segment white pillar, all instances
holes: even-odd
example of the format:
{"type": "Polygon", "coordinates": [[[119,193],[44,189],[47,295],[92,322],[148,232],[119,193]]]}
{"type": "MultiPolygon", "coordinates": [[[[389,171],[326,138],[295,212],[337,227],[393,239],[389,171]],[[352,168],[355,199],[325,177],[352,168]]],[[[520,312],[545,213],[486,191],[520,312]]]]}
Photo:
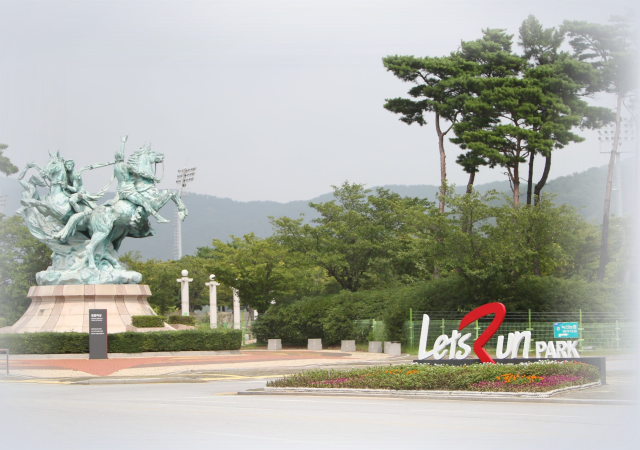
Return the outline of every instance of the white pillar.
{"type": "Polygon", "coordinates": [[[181,300],[182,316],[189,316],[189,282],[192,282],[194,280],[192,278],[188,278],[188,270],[182,270],[181,274],[182,278],[177,279],[177,282],[181,283],[181,300]]]}
{"type": "Polygon", "coordinates": [[[210,328],[212,329],[217,328],[217,290],[216,292],[217,287],[220,283],[215,282],[215,275],[211,274],[210,277],[210,282],[204,284],[209,287],[210,295],[210,328]]]}
{"type": "Polygon", "coordinates": [[[234,325],[234,329],[241,329],[240,305],[240,300],[238,295],[238,291],[236,288],[232,288],[233,290],[233,307],[234,325]]]}

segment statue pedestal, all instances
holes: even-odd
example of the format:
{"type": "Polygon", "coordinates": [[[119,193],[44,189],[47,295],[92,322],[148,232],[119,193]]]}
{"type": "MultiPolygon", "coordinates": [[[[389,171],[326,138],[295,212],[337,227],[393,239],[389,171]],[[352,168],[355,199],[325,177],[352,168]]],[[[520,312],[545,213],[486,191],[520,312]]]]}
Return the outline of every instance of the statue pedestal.
{"type": "Polygon", "coordinates": [[[41,332],[89,332],[89,309],[107,309],[107,333],[114,333],[125,332],[127,325],[131,325],[131,315],[156,315],[146,299],[151,295],[148,285],[129,285],[71,285],[49,286],[32,286],[27,295],[32,301],[27,311],[11,328],[11,333],[41,332]]]}

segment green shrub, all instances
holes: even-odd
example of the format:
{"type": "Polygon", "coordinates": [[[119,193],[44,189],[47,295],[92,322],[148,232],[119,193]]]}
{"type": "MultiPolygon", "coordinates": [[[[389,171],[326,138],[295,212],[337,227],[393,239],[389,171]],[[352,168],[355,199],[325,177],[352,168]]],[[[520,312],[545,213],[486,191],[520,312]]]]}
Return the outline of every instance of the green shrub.
{"type": "Polygon", "coordinates": [[[150,328],[163,327],[166,320],[164,316],[137,315],[131,317],[132,321],[132,325],[139,328],[150,328]]]}
{"type": "Polygon", "coordinates": [[[353,320],[380,318],[389,299],[389,290],[374,290],[356,292],[342,291],[336,294],[326,296],[308,297],[286,304],[277,304],[269,308],[266,313],[260,315],[252,329],[258,341],[265,341],[269,339],[282,339],[283,343],[298,345],[307,345],[307,339],[322,338],[325,345],[334,345],[345,339],[356,339],[356,331],[353,326],[353,320]]]}
{"type": "Polygon", "coordinates": [[[89,349],[89,339],[87,333],[65,332],[67,333],[43,332],[36,333],[8,334],[0,334],[0,348],[8,348],[12,354],[55,354],[78,353],[88,353],[89,349]]]}
{"type": "Polygon", "coordinates": [[[1,317],[0,318],[0,328],[2,328],[8,326],[7,324],[7,320],[5,318],[1,317]]]}
{"type": "Polygon", "coordinates": [[[195,326],[196,320],[197,319],[193,316],[179,316],[175,315],[173,316],[169,316],[168,321],[169,324],[179,324],[191,326],[195,326]]]}
{"type": "MultiPolygon", "coordinates": [[[[162,332],[148,332],[144,333],[134,332],[117,333],[108,335],[108,352],[113,353],[132,353],[178,351],[197,351],[236,350],[240,349],[242,341],[241,330],[221,329],[219,330],[189,330],[162,332]]],[[[37,333],[9,334],[0,334],[0,348],[8,348],[12,354],[51,354],[74,353],[89,353],[89,337],[87,333],[81,333],[69,332],[65,333],[39,332],[37,333]]]]}

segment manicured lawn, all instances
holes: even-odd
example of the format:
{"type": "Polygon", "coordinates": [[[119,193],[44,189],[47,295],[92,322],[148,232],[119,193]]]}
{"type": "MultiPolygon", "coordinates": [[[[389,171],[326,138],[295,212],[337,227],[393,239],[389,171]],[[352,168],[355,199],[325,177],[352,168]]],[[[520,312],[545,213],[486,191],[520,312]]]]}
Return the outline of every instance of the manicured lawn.
{"type": "Polygon", "coordinates": [[[268,382],[267,387],[343,388],[398,390],[436,390],[498,392],[542,392],[599,381],[600,377],[599,370],[595,367],[581,362],[541,361],[521,364],[473,364],[466,366],[460,366],[413,364],[345,370],[319,370],[303,372],[280,379],[268,382]]]}

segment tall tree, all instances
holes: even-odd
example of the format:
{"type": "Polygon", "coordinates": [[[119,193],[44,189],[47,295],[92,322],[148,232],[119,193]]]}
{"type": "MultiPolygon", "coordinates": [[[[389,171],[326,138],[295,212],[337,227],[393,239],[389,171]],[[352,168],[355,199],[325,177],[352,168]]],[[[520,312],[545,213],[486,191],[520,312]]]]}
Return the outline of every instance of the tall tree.
{"type": "Polygon", "coordinates": [[[530,58],[547,64],[532,64],[526,59],[511,52],[511,37],[502,30],[483,30],[484,38],[471,42],[463,42],[461,50],[480,65],[480,75],[465,80],[469,92],[473,94],[471,99],[466,101],[462,118],[454,126],[455,138],[450,139],[468,151],[457,159],[463,165],[475,164],[504,167],[513,191],[513,204],[517,207],[520,202],[522,172],[521,164],[529,163],[527,204],[532,202],[531,192],[534,157],[539,153],[547,158],[542,180],[536,187],[538,196],[546,180],[550,166],[550,157],[552,150],[562,148],[570,142],[579,142],[584,139],[571,131],[573,127],[590,125],[593,112],[579,97],[584,86],[574,79],[581,71],[590,70],[587,66],[578,64],[566,55],[554,55],[551,50],[558,40],[556,34],[540,28],[534,18],[530,18],[524,27],[522,41],[525,45],[525,54],[530,58]],[[485,41],[501,43],[502,51],[488,52],[485,48],[485,41]],[[551,38],[552,43],[545,43],[543,39],[535,40],[538,35],[551,38]]]}
{"type": "Polygon", "coordinates": [[[6,175],[10,175],[17,172],[18,168],[12,164],[8,157],[4,156],[3,155],[5,149],[8,148],[8,145],[0,143],[0,173],[4,173],[6,175]]]}
{"type": "Polygon", "coordinates": [[[397,237],[406,223],[405,210],[412,208],[422,208],[429,203],[421,199],[402,198],[397,194],[378,188],[375,195],[367,195],[371,192],[362,185],[345,183],[339,187],[334,187],[334,200],[323,203],[310,203],[311,207],[320,213],[320,217],[305,224],[302,219],[279,218],[272,221],[277,239],[287,247],[308,259],[310,265],[322,267],[344,289],[354,292],[360,289],[374,278],[393,277],[394,253],[400,243],[397,237]]]}
{"type": "Polygon", "coordinates": [[[616,94],[615,125],[615,130],[609,163],[605,196],[599,266],[597,276],[597,282],[604,282],[606,266],[608,262],[608,247],[611,193],[614,166],[619,143],[621,115],[624,99],[634,92],[637,86],[637,75],[636,66],[637,62],[636,19],[631,11],[624,17],[612,17],[609,24],[604,25],[577,21],[567,21],[563,24],[563,28],[571,39],[570,44],[579,60],[588,62],[601,73],[601,84],[593,87],[594,91],[600,90],[611,93],[616,94]]]}
{"type": "Polygon", "coordinates": [[[262,313],[267,309],[274,298],[294,294],[304,295],[309,293],[307,288],[309,284],[314,284],[311,278],[313,270],[305,266],[304,262],[298,257],[272,238],[262,239],[251,233],[240,238],[232,236],[230,241],[226,243],[216,239],[212,241],[212,247],[203,247],[198,249],[197,255],[210,261],[217,279],[225,285],[238,289],[240,298],[246,305],[262,313]]]}
{"type": "MultiPolygon", "coordinates": [[[[529,75],[538,79],[544,90],[559,96],[564,104],[569,107],[571,113],[565,117],[542,116],[547,120],[564,121],[564,125],[576,125],[582,128],[598,128],[611,119],[611,115],[606,108],[591,107],[584,101],[584,97],[592,92],[594,87],[599,85],[599,74],[588,64],[578,60],[567,53],[559,51],[565,35],[563,30],[554,28],[544,28],[534,16],[530,15],[522,24],[519,30],[519,44],[524,50],[523,56],[528,62],[530,70],[529,75]],[[576,120],[581,116],[581,121],[576,120]]],[[[545,159],[545,164],[540,180],[533,188],[533,171],[536,152],[529,155],[529,171],[527,191],[527,204],[539,201],[542,189],[547,182],[551,166],[552,151],[541,152],[545,159]]],[[[565,144],[556,142],[554,149],[561,148],[565,144]]]]}
{"type": "Polygon", "coordinates": [[[44,270],[48,267],[51,261],[51,252],[47,246],[41,243],[31,236],[21,217],[16,215],[9,217],[0,214],[0,317],[4,317],[11,324],[21,317],[31,302],[26,296],[30,286],[36,285],[35,276],[37,272],[44,270]]]}
{"type": "MultiPolygon", "coordinates": [[[[446,155],[444,145],[444,139],[458,119],[465,98],[464,93],[460,88],[464,86],[459,83],[452,83],[451,80],[463,75],[474,66],[454,53],[450,56],[440,57],[389,56],[383,59],[384,66],[397,77],[403,81],[416,84],[408,93],[411,98],[401,98],[387,99],[384,108],[401,116],[400,120],[410,125],[416,123],[422,126],[427,124],[425,113],[434,113],[435,117],[434,121],[438,142],[440,162],[441,192],[439,210],[444,213],[447,172],[446,173],[446,155]],[[446,123],[444,127],[442,121],[446,123]]],[[[470,176],[474,176],[475,172],[471,172],[470,176]]]]}

